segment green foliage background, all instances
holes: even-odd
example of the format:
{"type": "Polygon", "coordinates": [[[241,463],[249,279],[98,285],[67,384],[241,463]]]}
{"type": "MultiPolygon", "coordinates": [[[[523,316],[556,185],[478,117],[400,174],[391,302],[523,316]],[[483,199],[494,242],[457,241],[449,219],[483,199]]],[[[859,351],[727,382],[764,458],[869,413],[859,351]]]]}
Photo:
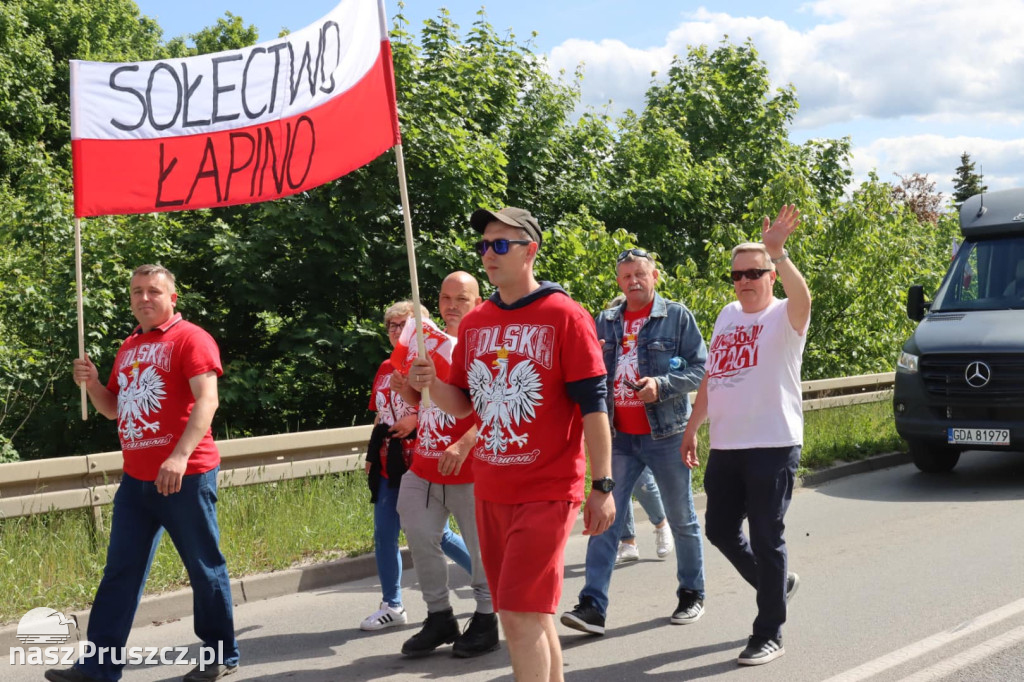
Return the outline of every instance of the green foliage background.
{"type": "MultiPolygon", "coordinates": [[[[850,191],[850,139],[789,142],[789,128],[799,105],[794,87],[772,88],[768,71],[751,42],[694,46],[651,82],[643,110],[614,118],[601,111],[576,112],[583,71],[553,78],[529,41],[493,31],[482,11],[474,25],[462,31],[444,11],[415,29],[399,17],[391,32],[422,298],[432,308],[442,276],[454,269],[470,270],[485,283],[466,218],[478,206],[520,205],[531,209],[546,229],[537,275],[561,283],[594,313],[616,295],[613,264],[619,250],[637,245],[657,252],[662,275],[661,292],[693,309],[706,336],[733,290],[724,280],[731,246],[759,236],[760,218],[789,202],[799,205],[805,220],[789,246],[816,299],[803,372],[808,379],[888,370],[911,326],[903,314],[903,292],[911,282],[937,287],[956,228],[952,216],[922,221],[875,176],[850,191]]],[[[315,190],[277,201],[215,210],[97,218],[86,221],[83,237],[87,350],[105,373],[120,341],[134,325],[127,307],[128,273],[142,262],[162,262],[179,276],[182,312],[217,337],[226,363],[215,430],[219,438],[364,424],[369,383],[387,348],[380,317],[390,302],[410,296],[394,155],[389,152],[364,168],[315,190]]],[[[117,449],[113,428],[97,419],[80,421],[77,389],[70,380],[70,362],[76,351],[72,199],[68,113],[68,59],[135,61],[241,47],[259,41],[255,28],[231,14],[195,35],[164,40],[160,28],[129,0],[6,0],[0,4],[0,425],[0,459],[49,457],[117,449]]]]}

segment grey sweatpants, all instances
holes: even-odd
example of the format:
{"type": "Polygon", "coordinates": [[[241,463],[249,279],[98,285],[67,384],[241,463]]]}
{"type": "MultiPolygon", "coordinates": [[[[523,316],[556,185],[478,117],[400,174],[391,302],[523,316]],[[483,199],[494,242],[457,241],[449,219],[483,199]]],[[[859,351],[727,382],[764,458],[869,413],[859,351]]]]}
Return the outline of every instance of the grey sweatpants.
{"type": "Polygon", "coordinates": [[[406,536],[428,612],[434,613],[450,608],[448,576],[448,561],[441,549],[441,538],[449,513],[454,516],[471,558],[472,568],[471,584],[476,602],[476,612],[487,614],[493,613],[493,606],[482,562],[476,524],[474,484],[447,485],[430,483],[409,470],[403,476],[398,498],[398,511],[406,536]]]}

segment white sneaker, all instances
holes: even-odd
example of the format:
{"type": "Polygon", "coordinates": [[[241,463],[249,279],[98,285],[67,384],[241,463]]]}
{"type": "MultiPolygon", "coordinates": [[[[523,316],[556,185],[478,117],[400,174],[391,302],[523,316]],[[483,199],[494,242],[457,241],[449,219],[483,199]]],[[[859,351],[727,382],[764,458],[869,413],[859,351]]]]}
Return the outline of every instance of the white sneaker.
{"type": "Polygon", "coordinates": [[[638,548],[635,544],[620,542],[618,549],[615,563],[616,565],[629,562],[634,562],[640,560],[638,548]]]}
{"type": "Polygon", "coordinates": [[[366,631],[375,631],[390,627],[402,625],[406,624],[408,619],[404,607],[400,606],[396,608],[391,606],[386,602],[382,601],[379,609],[361,622],[360,629],[366,631]]]}
{"type": "Polygon", "coordinates": [[[656,553],[659,558],[664,558],[674,550],[674,542],[670,526],[666,523],[664,526],[655,528],[656,553]]]}

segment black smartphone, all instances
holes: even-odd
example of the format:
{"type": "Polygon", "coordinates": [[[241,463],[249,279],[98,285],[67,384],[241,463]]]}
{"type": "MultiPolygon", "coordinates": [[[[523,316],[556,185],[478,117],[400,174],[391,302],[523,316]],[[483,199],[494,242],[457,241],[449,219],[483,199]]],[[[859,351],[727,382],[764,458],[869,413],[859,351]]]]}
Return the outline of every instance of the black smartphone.
{"type": "Polygon", "coordinates": [[[623,379],[622,382],[629,388],[635,392],[641,391],[643,387],[627,379],[623,379]]]}

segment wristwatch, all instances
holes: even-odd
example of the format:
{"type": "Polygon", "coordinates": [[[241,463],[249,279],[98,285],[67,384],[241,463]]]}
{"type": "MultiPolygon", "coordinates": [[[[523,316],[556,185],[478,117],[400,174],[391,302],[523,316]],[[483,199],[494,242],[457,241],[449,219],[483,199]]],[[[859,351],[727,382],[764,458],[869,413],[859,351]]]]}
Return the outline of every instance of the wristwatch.
{"type": "Polygon", "coordinates": [[[592,481],[592,489],[604,493],[611,493],[615,486],[615,481],[609,477],[602,478],[592,481]]]}
{"type": "Polygon", "coordinates": [[[788,251],[784,249],[782,255],[777,258],[770,258],[770,261],[773,265],[779,263],[789,258],[788,251]]]}

